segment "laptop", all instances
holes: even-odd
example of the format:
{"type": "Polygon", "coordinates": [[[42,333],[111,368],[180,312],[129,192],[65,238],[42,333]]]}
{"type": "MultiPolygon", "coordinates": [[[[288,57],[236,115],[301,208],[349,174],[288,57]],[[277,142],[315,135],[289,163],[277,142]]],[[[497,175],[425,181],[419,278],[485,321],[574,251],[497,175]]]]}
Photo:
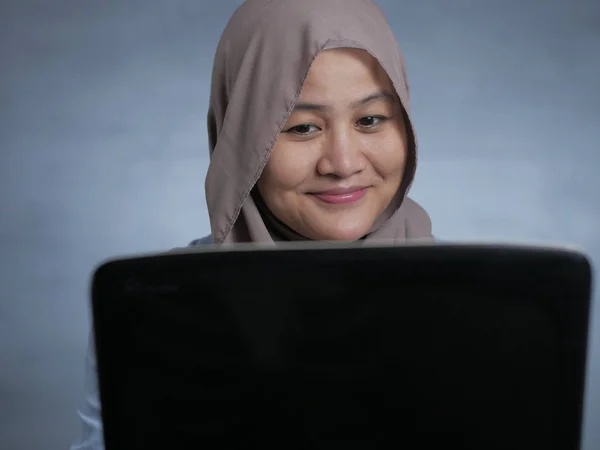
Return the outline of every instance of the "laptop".
{"type": "Polygon", "coordinates": [[[395,246],[367,246],[316,244],[311,246],[199,248],[173,253],[124,257],[102,263],[93,274],[91,296],[106,449],[377,449],[578,450],[580,445],[591,285],[590,261],[577,250],[528,246],[445,244],[395,246]]]}

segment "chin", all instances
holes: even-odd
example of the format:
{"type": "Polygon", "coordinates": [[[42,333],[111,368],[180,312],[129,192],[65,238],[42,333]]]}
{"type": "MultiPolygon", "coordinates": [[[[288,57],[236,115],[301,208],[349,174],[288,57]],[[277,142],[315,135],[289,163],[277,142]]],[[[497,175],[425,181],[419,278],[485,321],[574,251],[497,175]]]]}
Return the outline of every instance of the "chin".
{"type": "Polygon", "coordinates": [[[304,229],[305,233],[300,233],[313,240],[320,241],[328,241],[351,242],[359,240],[369,233],[372,228],[374,221],[364,220],[370,211],[359,215],[355,211],[351,214],[337,215],[337,217],[324,217],[322,221],[314,221],[311,223],[307,223],[308,227],[304,229]]]}
{"type": "Polygon", "coordinates": [[[362,238],[369,232],[370,228],[371,227],[363,229],[336,230],[328,230],[328,232],[320,233],[320,237],[316,240],[326,241],[351,242],[356,241],[362,238]]]}

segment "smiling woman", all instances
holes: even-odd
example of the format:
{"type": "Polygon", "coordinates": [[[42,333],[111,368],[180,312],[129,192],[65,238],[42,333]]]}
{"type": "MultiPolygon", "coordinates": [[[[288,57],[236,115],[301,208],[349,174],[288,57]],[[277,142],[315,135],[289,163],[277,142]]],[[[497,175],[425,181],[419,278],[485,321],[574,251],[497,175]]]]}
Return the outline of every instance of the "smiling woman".
{"type": "Polygon", "coordinates": [[[426,212],[407,196],[415,174],[417,158],[416,136],[410,119],[408,85],[402,53],[382,12],[371,0],[324,0],[288,1],[248,0],[234,13],[221,37],[214,62],[208,123],[211,158],[206,181],[206,195],[212,234],[210,240],[216,244],[244,242],[269,242],[307,240],[334,240],[338,241],[382,240],[404,242],[408,239],[432,239],[430,219],[426,212]]]}
{"type": "MultiPolygon", "coordinates": [[[[411,239],[432,239],[430,218],[423,208],[407,197],[415,175],[417,159],[416,137],[409,112],[408,84],[401,51],[380,9],[370,0],[246,0],[232,16],[219,42],[214,61],[208,119],[210,163],[206,179],[206,198],[212,234],[191,244],[277,243],[283,241],[325,240],[342,241],[387,241],[403,243],[411,239]]],[[[72,450],[103,450],[102,423],[96,375],[94,344],[91,339],[86,365],[86,391],[79,411],[82,427],[81,438],[72,446],[72,450]]]]}

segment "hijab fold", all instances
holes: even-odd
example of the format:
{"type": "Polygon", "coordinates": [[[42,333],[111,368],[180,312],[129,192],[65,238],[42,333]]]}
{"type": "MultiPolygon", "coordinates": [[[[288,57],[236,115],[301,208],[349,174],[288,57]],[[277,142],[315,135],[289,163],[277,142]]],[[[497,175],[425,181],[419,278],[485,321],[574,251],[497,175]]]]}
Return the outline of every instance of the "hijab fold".
{"type": "Polygon", "coordinates": [[[417,141],[410,114],[409,89],[403,57],[398,44],[381,10],[372,0],[247,0],[232,15],[220,39],[215,56],[207,121],[209,141],[210,161],[205,187],[212,234],[215,244],[250,242],[267,244],[282,240],[300,240],[305,239],[271,214],[254,189],[280,132],[293,109],[313,61],[321,51],[334,48],[356,48],[366,50],[375,58],[390,77],[403,108],[408,136],[408,156],[403,180],[397,194],[374,228],[364,239],[404,242],[410,239],[431,239],[431,222],[425,210],[407,196],[414,179],[417,163],[417,141]]]}

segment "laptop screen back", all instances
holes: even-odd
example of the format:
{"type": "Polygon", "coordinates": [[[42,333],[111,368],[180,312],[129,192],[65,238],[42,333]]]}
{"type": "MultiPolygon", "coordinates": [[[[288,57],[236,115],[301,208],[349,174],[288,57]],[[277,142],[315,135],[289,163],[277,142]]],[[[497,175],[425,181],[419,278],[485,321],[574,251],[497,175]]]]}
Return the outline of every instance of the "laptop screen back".
{"type": "Polygon", "coordinates": [[[289,449],[336,448],[437,448],[441,445],[464,449],[578,449],[585,364],[590,281],[589,265],[583,257],[574,253],[536,249],[433,246],[421,247],[198,253],[149,257],[111,262],[96,271],[93,288],[93,304],[106,449],[195,448],[285,448],[289,449]]]}

